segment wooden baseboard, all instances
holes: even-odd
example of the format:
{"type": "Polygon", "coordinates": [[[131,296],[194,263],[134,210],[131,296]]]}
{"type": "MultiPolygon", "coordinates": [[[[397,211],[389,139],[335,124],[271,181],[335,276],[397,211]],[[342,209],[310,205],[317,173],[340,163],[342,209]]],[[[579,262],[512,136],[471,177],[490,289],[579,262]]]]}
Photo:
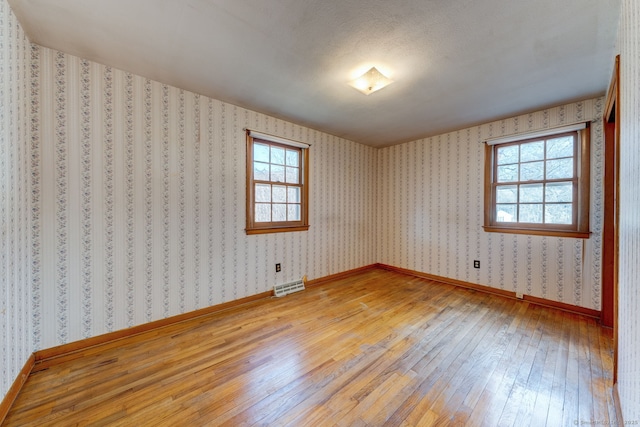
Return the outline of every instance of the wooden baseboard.
{"type": "MultiPolygon", "coordinates": [[[[269,291],[236,300],[151,322],[125,329],[116,331],[38,351],[34,352],[36,365],[34,369],[37,371],[64,361],[78,357],[82,357],[82,351],[95,346],[104,345],[116,341],[203,316],[269,297],[273,296],[273,291],[269,291]]],[[[375,268],[375,264],[370,265],[311,280],[304,282],[308,288],[330,281],[351,276],[360,272],[375,268]]]]}
{"type": "Polygon", "coordinates": [[[2,425],[12,405],[19,393],[30,374],[34,366],[35,362],[34,354],[31,354],[10,388],[0,403],[0,425],[2,425]]]}
{"type": "MultiPolygon", "coordinates": [[[[232,301],[136,326],[129,328],[38,351],[34,352],[36,364],[69,355],[89,348],[147,332],[167,326],[234,307],[272,296],[272,291],[269,291],[232,301]]],[[[412,270],[377,263],[350,270],[310,280],[305,282],[306,287],[314,287],[330,281],[341,279],[369,270],[377,268],[388,270],[436,281],[516,299],[515,292],[507,291],[412,270]]],[[[593,317],[599,317],[600,312],[593,310],[526,295],[524,300],[537,304],[556,308],[593,317]]]]}
{"type": "MultiPolygon", "coordinates": [[[[106,344],[196,318],[225,310],[251,302],[267,298],[273,295],[273,291],[269,291],[236,300],[151,322],[129,328],[34,352],[29,358],[0,404],[0,426],[8,414],[9,410],[31,372],[37,370],[39,366],[46,367],[74,357],[82,357],[81,352],[89,348],[106,344]]],[[[380,263],[376,263],[350,270],[314,279],[305,282],[306,287],[314,287],[330,281],[346,278],[373,269],[383,269],[448,284],[493,294],[508,298],[517,299],[514,292],[494,288],[421,272],[388,265],[380,263]]],[[[600,312],[585,308],[525,295],[524,300],[534,304],[550,307],[596,318],[600,318],[600,312]]],[[[613,386],[614,399],[621,418],[620,402],[616,384],[613,386]]]]}
{"type": "Polygon", "coordinates": [[[374,269],[379,268],[379,264],[372,264],[357,268],[334,274],[310,280],[306,281],[305,284],[306,287],[312,287],[317,286],[326,282],[346,278],[362,272],[374,269]]]}
{"type": "Polygon", "coordinates": [[[166,318],[143,324],[126,329],[116,331],[65,344],[50,348],[37,351],[34,353],[36,365],[36,371],[45,360],[47,367],[57,363],[54,359],[64,360],[68,360],[67,356],[77,353],[92,347],[105,344],[151,331],[178,323],[225,310],[254,301],[267,298],[273,295],[273,291],[269,291],[197,310],[166,318]]]}
{"type": "Polygon", "coordinates": [[[600,319],[600,311],[537,297],[525,295],[523,299],[516,298],[516,292],[498,289],[487,286],[472,283],[435,275],[388,265],[384,264],[377,264],[377,267],[387,270],[448,284],[497,295],[508,298],[526,301],[533,304],[558,309],[569,312],[595,318],[600,319]]]}

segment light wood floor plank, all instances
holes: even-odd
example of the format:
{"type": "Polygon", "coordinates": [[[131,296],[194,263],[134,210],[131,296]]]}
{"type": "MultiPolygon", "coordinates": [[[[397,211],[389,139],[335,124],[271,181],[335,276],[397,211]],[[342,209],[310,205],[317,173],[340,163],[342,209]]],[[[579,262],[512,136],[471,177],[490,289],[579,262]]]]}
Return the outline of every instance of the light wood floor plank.
{"type": "Polygon", "coordinates": [[[561,338],[562,313],[558,311],[547,313],[548,322],[546,323],[545,334],[553,339],[544,340],[546,345],[546,354],[542,365],[539,371],[534,374],[539,376],[536,395],[530,395],[529,399],[534,401],[533,409],[527,412],[520,412],[518,418],[523,425],[534,427],[540,425],[545,425],[548,416],[556,361],[557,361],[558,349],[557,343],[561,338]]]}
{"type": "Polygon", "coordinates": [[[594,319],[518,301],[378,269],[331,281],[283,298],[257,301],[36,364],[5,420],[5,426],[54,425],[255,426],[287,425],[304,426],[406,426],[521,425],[542,426],[573,425],[574,420],[608,421],[616,417],[612,396],[612,332],[601,328],[594,319]]]}

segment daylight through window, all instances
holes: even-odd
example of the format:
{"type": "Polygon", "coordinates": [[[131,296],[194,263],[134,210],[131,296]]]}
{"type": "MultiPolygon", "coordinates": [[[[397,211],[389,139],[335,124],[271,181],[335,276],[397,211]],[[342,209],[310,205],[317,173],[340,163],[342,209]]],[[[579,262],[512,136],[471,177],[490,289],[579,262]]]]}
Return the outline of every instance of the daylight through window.
{"type": "Polygon", "coordinates": [[[486,152],[485,185],[485,231],[491,231],[552,235],[570,235],[576,237],[588,237],[589,169],[588,128],[491,145],[487,144],[486,152]]]}
{"type": "Polygon", "coordinates": [[[293,142],[289,143],[281,138],[267,136],[249,131],[247,137],[247,234],[253,234],[292,231],[300,231],[308,229],[308,150],[306,145],[293,142]]]}

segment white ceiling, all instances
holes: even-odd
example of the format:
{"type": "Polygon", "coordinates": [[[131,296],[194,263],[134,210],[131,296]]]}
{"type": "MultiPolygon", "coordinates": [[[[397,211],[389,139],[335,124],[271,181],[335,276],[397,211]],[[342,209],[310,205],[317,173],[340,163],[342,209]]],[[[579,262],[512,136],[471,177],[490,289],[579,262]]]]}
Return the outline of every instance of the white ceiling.
{"type": "Polygon", "coordinates": [[[32,42],[326,132],[371,146],[385,146],[433,135],[534,110],[603,94],[610,79],[621,0],[186,0],[8,0],[32,42]],[[367,97],[349,86],[347,82],[374,65],[396,82],[367,97]]]}

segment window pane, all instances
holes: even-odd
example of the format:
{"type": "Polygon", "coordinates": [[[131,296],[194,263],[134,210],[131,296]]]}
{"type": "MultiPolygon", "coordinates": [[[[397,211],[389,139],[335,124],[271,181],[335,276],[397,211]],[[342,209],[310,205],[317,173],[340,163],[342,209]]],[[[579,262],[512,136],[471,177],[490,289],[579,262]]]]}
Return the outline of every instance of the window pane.
{"type": "Polygon", "coordinates": [[[525,163],[521,164],[521,172],[520,179],[521,181],[538,180],[542,180],[544,176],[544,162],[534,162],[530,163],[525,163]]]}
{"type": "Polygon", "coordinates": [[[573,185],[570,181],[566,183],[550,183],[546,185],[545,192],[545,199],[547,203],[552,202],[573,202],[573,185]]]}
{"type": "Polygon", "coordinates": [[[255,203],[255,222],[271,222],[271,204],[265,204],[255,203]]]}
{"type": "Polygon", "coordinates": [[[267,184],[256,184],[255,187],[255,201],[258,202],[271,202],[271,186],[267,184]]]}
{"type": "Polygon", "coordinates": [[[573,157],[574,153],[574,138],[570,136],[560,137],[562,138],[551,139],[547,141],[547,159],[557,158],[564,157],[573,157]]]}
{"type": "Polygon", "coordinates": [[[526,162],[538,160],[544,160],[544,141],[538,141],[534,142],[526,143],[521,145],[521,155],[520,162],[526,162]]]}
{"type": "Polygon", "coordinates": [[[291,221],[299,221],[300,219],[300,205],[298,204],[289,204],[288,207],[288,220],[291,221]]]}
{"type": "Polygon", "coordinates": [[[275,203],[286,203],[286,198],[287,194],[285,186],[282,186],[274,185],[272,195],[274,204],[275,203]]]}
{"type": "Polygon", "coordinates": [[[589,207],[580,205],[582,191],[588,191],[588,182],[583,182],[579,173],[581,167],[581,159],[588,162],[588,158],[582,159],[580,155],[584,147],[579,142],[578,132],[566,132],[548,136],[500,144],[488,148],[491,155],[485,157],[485,166],[488,173],[485,178],[485,185],[492,193],[485,196],[485,209],[492,214],[484,222],[490,226],[489,231],[519,232],[529,230],[532,234],[553,235],[575,232],[586,232],[586,227],[578,213],[589,207]]]}
{"type": "Polygon", "coordinates": [[[496,203],[517,203],[517,185],[508,185],[506,186],[496,186],[496,203]]]}
{"type": "Polygon", "coordinates": [[[254,161],[256,161],[268,163],[269,161],[269,146],[264,144],[256,143],[254,145],[254,154],[253,152],[254,161]]]}
{"type": "Polygon", "coordinates": [[[496,222],[517,222],[517,204],[496,204],[496,222]]]}
{"type": "Polygon", "coordinates": [[[299,182],[299,168],[291,167],[286,167],[286,182],[289,183],[298,184],[299,182]]]}
{"type": "MultiPolygon", "coordinates": [[[[543,203],[543,184],[529,184],[525,185],[520,185],[520,203],[543,203]]],[[[542,218],[542,215],[539,217],[542,218]]]]}
{"type": "Polygon", "coordinates": [[[272,214],[273,222],[282,222],[286,221],[287,209],[287,205],[285,204],[273,204],[272,207],[272,214]]]}
{"type": "Polygon", "coordinates": [[[254,179],[257,180],[269,181],[269,164],[257,162],[254,162],[254,179]]]}
{"type": "Polygon", "coordinates": [[[499,165],[517,163],[519,158],[519,145],[512,145],[510,146],[502,147],[498,147],[497,152],[497,164],[499,165]]]}
{"type": "Polygon", "coordinates": [[[271,165],[271,179],[269,179],[273,182],[285,182],[285,170],[284,166],[271,165]]]}
{"type": "Polygon", "coordinates": [[[286,200],[290,203],[300,203],[300,188],[298,187],[288,187],[288,200],[286,200]]]}
{"type": "Polygon", "coordinates": [[[542,204],[521,204],[520,207],[519,218],[519,222],[528,223],[542,223],[542,204]]]}
{"type": "Polygon", "coordinates": [[[275,164],[284,165],[285,155],[285,151],[283,148],[272,146],[271,149],[271,158],[270,163],[275,164]]]}
{"type": "Polygon", "coordinates": [[[572,224],[572,204],[546,204],[545,207],[545,223],[554,224],[572,224]]]}
{"type": "Polygon", "coordinates": [[[513,182],[518,180],[518,164],[514,165],[498,166],[497,171],[497,182],[513,182]]]}
{"type": "Polygon", "coordinates": [[[289,224],[308,226],[306,213],[308,208],[307,189],[303,173],[308,166],[308,157],[303,149],[285,144],[252,138],[248,138],[249,144],[247,155],[247,174],[248,182],[247,193],[248,201],[253,204],[248,207],[246,214],[247,226],[247,234],[267,233],[284,231],[289,224]]]}
{"type": "Polygon", "coordinates": [[[298,167],[299,165],[299,151],[287,150],[286,153],[286,165],[291,166],[298,167]]]}
{"type": "Polygon", "coordinates": [[[568,159],[552,160],[547,161],[547,165],[546,178],[549,179],[573,178],[573,159],[568,157],[568,159]]]}

